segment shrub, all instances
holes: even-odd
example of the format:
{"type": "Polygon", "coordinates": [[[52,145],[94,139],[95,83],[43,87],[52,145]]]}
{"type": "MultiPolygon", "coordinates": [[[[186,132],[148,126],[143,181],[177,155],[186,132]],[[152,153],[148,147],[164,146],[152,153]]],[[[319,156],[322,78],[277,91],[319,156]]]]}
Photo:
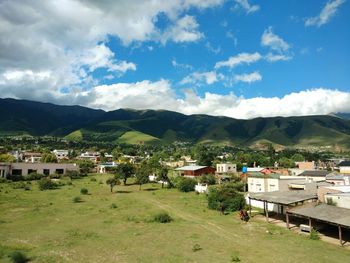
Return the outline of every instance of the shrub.
{"type": "Polygon", "coordinates": [[[238,255],[235,255],[231,256],[231,262],[240,262],[241,261],[238,255]]]}
{"type": "Polygon", "coordinates": [[[210,185],[215,185],[216,183],[216,179],[214,175],[210,174],[205,174],[201,176],[200,181],[202,183],[204,183],[210,185]]]}
{"type": "Polygon", "coordinates": [[[193,253],[194,252],[198,252],[196,251],[202,250],[201,246],[198,244],[194,244],[192,248],[193,253]]]}
{"type": "Polygon", "coordinates": [[[15,182],[12,184],[12,188],[15,189],[25,189],[26,185],[24,182],[15,182]]]}
{"type": "Polygon", "coordinates": [[[11,182],[5,178],[0,178],[0,183],[6,183],[11,182]]]}
{"type": "Polygon", "coordinates": [[[166,212],[160,212],[158,213],[153,216],[153,220],[154,222],[163,223],[169,223],[173,220],[170,215],[166,212]]]}
{"type": "Polygon", "coordinates": [[[92,182],[96,182],[97,181],[96,178],[93,177],[89,180],[92,182]]]}
{"type": "Polygon", "coordinates": [[[182,192],[187,192],[194,191],[195,187],[195,186],[197,183],[198,182],[194,179],[190,178],[182,178],[179,183],[178,185],[178,189],[182,192]]]}
{"type": "Polygon", "coordinates": [[[57,184],[50,179],[48,178],[42,178],[42,179],[38,181],[38,185],[40,190],[42,191],[44,190],[48,190],[57,188],[57,184]]]}
{"type": "Polygon", "coordinates": [[[10,254],[10,259],[11,257],[12,262],[17,263],[25,263],[29,261],[30,259],[22,252],[18,251],[14,251],[14,252],[10,254]]]}
{"type": "Polygon", "coordinates": [[[27,184],[24,188],[24,190],[28,191],[31,190],[30,186],[28,185],[27,184]]]}
{"type": "Polygon", "coordinates": [[[243,209],[245,206],[245,200],[244,195],[236,191],[235,188],[228,184],[225,185],[215,186],[210,187],[209,190],[208,197],[207,195],[208,201],[208,208],[221,211],[221,212],[228,211],[235,211],[243,209]]]}
{"type": "Polygon", "coordinates": [[[117,205],[114,203],[113,202],[110,206],[111,209],[113,209],[117,208],[117,205]]]}
{"type": "Polygon", "coordinates": [[[84,195],[87,195],[88,193],[88,189],[85,188],[81,188],[80,193],[84,195]]]}
{"type": "Polygon", "coordinates": [[[82,202],[82,198],[78,196],[77,196],[73,198],[73,202],[76,203],[78,203],[82,202]]]}
{"type": "Polygon", "coordinates": [[[317,230],[313,229],[311,229],[310,235],[310,239],[313,240],[319,240],[320,238],[317,230]]]}
{"type": "Polygon", "coordinates": [[[74,179],[78,179],[82,177],[82,175],[77,171],[75,171],[67,170],[65,176],[71,177],[69,178],[74,179]]]}
{"type": "Polygon", "coordinates": [[[60,179],[65,175],[61,174],[54,173],[54,174],[49,175],[49,178],[52,179],[60,179]]]}
{"type": "Polygon", "coordinates": [[[34,172],[32,173],[31,173],[24,177],[25,180],[30,181],[35,180],[39,180],[44,177],[45,177],[45,175],[34,172]]]}

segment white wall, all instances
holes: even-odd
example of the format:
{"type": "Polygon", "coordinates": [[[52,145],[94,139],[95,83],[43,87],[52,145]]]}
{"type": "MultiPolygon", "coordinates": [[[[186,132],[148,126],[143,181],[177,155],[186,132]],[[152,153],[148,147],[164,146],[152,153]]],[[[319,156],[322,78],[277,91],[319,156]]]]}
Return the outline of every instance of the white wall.
{"type": "Polygon", "coordinates": [[[350,195],[341,195],[331,194],[327,194],[325,195],[324,196],[324,202],[327,203],[327,199],[332,199],[334,204],[338,207],[341,207],[350,209],[350,195]]]}

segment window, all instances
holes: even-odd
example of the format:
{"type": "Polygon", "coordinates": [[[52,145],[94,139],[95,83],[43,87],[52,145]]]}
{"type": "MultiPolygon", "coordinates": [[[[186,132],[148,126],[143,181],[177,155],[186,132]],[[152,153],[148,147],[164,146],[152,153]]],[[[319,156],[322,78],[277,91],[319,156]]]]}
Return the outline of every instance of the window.
{"type": "Polygon", "coordinates": [[[50,169],[43,169],[43,174],[45,175],[49,175],[50,173],[50,169]]]}
{"type": "Polygon", "coordinates": [[[28,174],[35,173],[37,172],[37,170],[29,169],[28,170],[28,174]]]}
{"type": "Polygon", "coordinates": [[[12,171],[12,175],[22,175],[22,169],[13,169],[12,171]]]}
{"type": "Polygon", "coordinates": [[[64,173],[64,169],[56,169],[55,173],[58,174],[63,174],[64,173]]]}

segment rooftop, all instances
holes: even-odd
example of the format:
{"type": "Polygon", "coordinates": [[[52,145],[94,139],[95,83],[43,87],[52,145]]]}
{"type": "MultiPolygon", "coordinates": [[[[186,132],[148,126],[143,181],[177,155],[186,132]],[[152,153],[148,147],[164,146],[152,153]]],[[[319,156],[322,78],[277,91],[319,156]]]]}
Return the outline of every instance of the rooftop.
{"type": "Polygon", "coordinates": [[[317,195],[313,193],[307,192],[303,190],[301,191],[287,191],[289,192],[283,191],[268,192],[260,193],[249,193],[249,198],[256,200],[263,201],[265,201],[269,203],[272,203],[284,205],[288,205],[308,200],[317,199],[317,195]]]}
{"type": "Polygon", "coordinates": [[[326,186],[327,189],[335,190],[345,193],[350,193],[350,186],[344,185],[346,186],[326,186]]]}
{"type": "Polygon", "coordinates": [[[174,169],[177,171],[193,171],[202,169],[208,167],[206,166],[201,166],[194,165],[190,166],[185,166],[174,169]]]}
{"type": "Polygon", "coordinates": [[[314,219],[325,222],[337,225],[346,226],[344,227],[350,228],[350,209],[343,208],[325,204],[321,204],[317,205],[317,203],[311,203],[313,204],[308,204],[300,207],[296,207],[289,210],[288,213],[303,217],[314,219]]]}
{"type": "Polygon", "coordinates": [[[338,166],[339,167],[343,167],[341,166],[345,167],[343,166],[347,167],[350,167],[350,161],[343,161],[339,163],[338,166]]]}
{"type": "Polygon", "coordinates": [[[307,170],[309,171],[305,171],[298,175],[299,176],[307,176],[320,177],[324,177],[329,174],[332,173],[332,172],[324,170],[307,170]]]}

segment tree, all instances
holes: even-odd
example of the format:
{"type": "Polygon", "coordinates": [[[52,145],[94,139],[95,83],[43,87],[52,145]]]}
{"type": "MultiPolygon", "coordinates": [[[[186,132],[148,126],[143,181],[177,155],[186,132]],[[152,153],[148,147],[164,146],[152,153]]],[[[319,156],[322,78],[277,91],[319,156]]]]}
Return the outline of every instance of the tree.
{"type": "Polygon", "coordinates": [[[106,180],[106,185],[107,183],[110,187],[111,194],[113,191],[114,186],[119,185],[120,185],[120,180],[115,176],[113,177],[111,177],[106,180]]]}
{"type": "Polygon", "coordinates": [[[157,179],[157,181],[161,181],[162,183],[162,188],[164,187],[164,183],[167,182],[169,185],[170,181],[168,175],[168,169],[165,167],[163,167],[158,170],[157,179]]]}
{"type": "Polygon", "coordinates": [[[207,197],[208,199],[208,206],[210,209],[219,210],[222,214],[226,211],[235,211],[243,209],[245,205],[245,200],[244,195],[238,192],[232,185],[226,184],[224,185],[216,186],[212,186],[209,188],[209,192],[207,197]]]}
{"type": "Polygon", "coordinates": [[[199,165],[207,166],[211,166],[215,157],[215,156],[214,152],[208,149],[204,146],[203,145],[199,145],[195,147],[194,152],[194,156],[196,159],[199,165]]]}
{"type": "Polygon", "coordinates": [[[281,157],[283,158],[280,158],[278,162],[280,166],[281,167],[285,168],[289,168],[294,167],[294,161],[292,161],[292,160],[285,157],[281,157]]]}
{"type": "Polygon", "coordinates": [[[300,162],[304,161],[304,159],[303,155],[302,155],[298,153],[294,154],[291,158],[294,162],[300,162]]]}
{"type": "Polygon", "coordinates": [[[184,192],[188,192],[193,191],[195,190],[195,186],[197,183],[198,182],[194,179],[190,178],[182,178],[179,183],[178,186],[179,191],[184,192]]]}
{"type": "Polygon", "coordinates": [[[0,154],[0,162],[2,162],[11,163],[16,161],[16,158],[14,156],[7,154],[0,154]]]}
{"type": "Polygon", "coordinates": [[[134,169],[135,170],[133,165],[129,163],[123,163],[118,166],[116,170],[116,173],[119,179],[123,180],[124,185],[126,185],[127,179],[131,177],[134,173],[134,169]]]}
{"type": "Polygon", "coordinates": [[[215,185],[216,181],[216,179],[214,175],[210,174],[205,174],[201,176],[200,181],[202,183],[209,185],[215,185]]]}
{"type": "Polygon", "coordinates": [[[150,169],[145,163],[144,165],[140,165],[142,166],[137,170],[136,175],[136,183],[139,184],[139,190],[141,190],[142,183],[143,184],[145,184],[149,182],[149,179],[150,169]]]}
{"type": "Polygon", "coordinates": [[[80,173],[85,174],[89,173],[95,166],[95,165],[92,161],[88,160],[76,160],[75,162],[79,165],[80,171],[80,173]]]}
{"type": "Polygon", "coordinates": [[[57,163],[58,161],[57,162],[57,157],[52,153],[44,153],[41,158],[41,162],[44,163],[57,163]]]}

